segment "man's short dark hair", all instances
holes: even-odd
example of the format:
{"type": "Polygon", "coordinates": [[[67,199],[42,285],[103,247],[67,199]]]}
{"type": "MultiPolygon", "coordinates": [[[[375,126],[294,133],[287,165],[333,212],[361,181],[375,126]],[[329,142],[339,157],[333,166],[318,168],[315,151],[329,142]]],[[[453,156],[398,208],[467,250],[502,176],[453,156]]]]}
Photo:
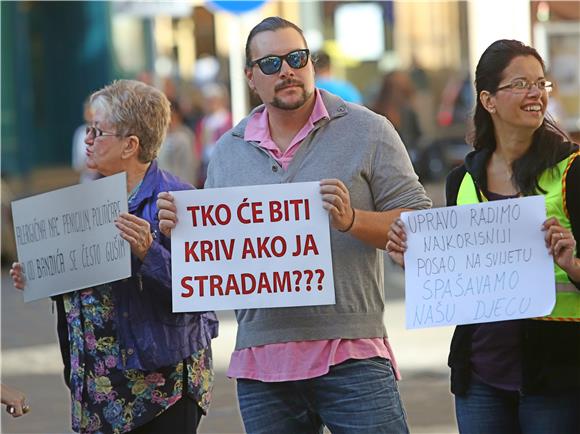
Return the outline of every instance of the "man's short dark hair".
{"type": "Polygon", "coordinates": [[[252,39],[259,33],[267,31],[274,31],[287,28],[292,28],[300,34],[305,44],[305,48],[308,48],[302,29],[293,23],[280,17],[274,16],[276,17],[267,17],[254,27],[250,32],[247,39],[245,50],[246,58],[246,68],[250,68],[251,58],[250,46],[252,39]]]}

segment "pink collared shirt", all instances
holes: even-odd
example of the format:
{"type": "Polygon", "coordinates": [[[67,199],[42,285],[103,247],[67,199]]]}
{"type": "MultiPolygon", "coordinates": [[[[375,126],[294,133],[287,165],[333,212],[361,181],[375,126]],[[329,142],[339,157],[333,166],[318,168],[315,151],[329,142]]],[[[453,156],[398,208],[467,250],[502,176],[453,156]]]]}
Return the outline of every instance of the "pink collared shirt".
{"type": "MultiPolygon", "coordinates": [[[[227,376],[233,378],[242,378],[270,382],[276,382],[302,380],[325,375],[330,367],[350,359],[365,359],[379,356],[391,360],[396,378],[400,377],[395,358],[387,338],[378,337],[361,339],[338,339],[277,343],[234,351],[231,358],[227,376]]],[[[303,139],[314,129],[316,122],[330,116],[317,89],[313,112],[304,126],[292,140],[286,151],[282,152],[274,142],[270,135],[267,110],[255,113],[248,122],[244,137],[245,141],[257,141],[286,171],[303,139]]]]}
{"type": "Polygon", "coordinates": [[[260,146],[268,151],[273,158],[286,170],[291,162],[298,149],[303,139],[314,129],[316,122],[330,117],[319,93],[316,89],[316,96],[315,105],[310,117],[303,127],[292,140],[288,147],[285,151],[281,151],[280,149],[272,139],[269,128],[269,115],[266,109],[260,112],[256,112],[247,123],[244,135],[244,140],[259,142],[260,146]]]}

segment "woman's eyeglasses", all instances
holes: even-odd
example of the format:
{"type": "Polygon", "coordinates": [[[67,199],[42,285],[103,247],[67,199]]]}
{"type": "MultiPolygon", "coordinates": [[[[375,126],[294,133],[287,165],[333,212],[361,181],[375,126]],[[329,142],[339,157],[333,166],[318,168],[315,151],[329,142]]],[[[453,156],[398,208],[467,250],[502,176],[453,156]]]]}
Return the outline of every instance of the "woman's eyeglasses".
{"type": "Polygon", "coordinates": [[[87,126],[85,130],[86,137],[87,136],[91,138],[95,138],[105,136],[119,136],[119,134],[110,132],[104,131],[94,126],[87,126]]]}
{"type": "Polygon", "coordinates": [[[306,66],[310,53],[309,49],[298,49],[281,56],[271,55],[252,61],[248,62],[248,67],[258,66],[262,72],[267,75],[271,75],[280,71],[284,59],[290,67],[294,69],[300,69],[306,66]]]}
{"type": "Polygon", "coordinates": [[[498,87],[496,91],[505,90],[510,90],[515,93],[526,93],[531,90],[533,86],[537,86],[538,90],[543,91],[550,92],[553,86],[552,82],[542,79],[532,82],[523,79],[519,79],[512,82],[506,85],[498,87]]]}

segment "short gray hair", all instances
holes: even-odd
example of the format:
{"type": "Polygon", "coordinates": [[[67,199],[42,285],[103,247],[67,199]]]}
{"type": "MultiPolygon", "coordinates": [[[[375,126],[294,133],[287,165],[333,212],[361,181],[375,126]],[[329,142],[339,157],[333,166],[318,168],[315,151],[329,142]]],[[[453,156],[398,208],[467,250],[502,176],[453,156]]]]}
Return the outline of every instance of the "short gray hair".
{"type": "Polygon", "coordinates": [[[140,142],[139,161],[146,163],[155,159],[166,134],[170,121],[170,103],[166,96],[160,90],[141,82],[133,80],[117,80],[91,95],[90,99],[91,107],[103,109],[108,120],[120,135],[134,135],[138,137],[140,142]]]}

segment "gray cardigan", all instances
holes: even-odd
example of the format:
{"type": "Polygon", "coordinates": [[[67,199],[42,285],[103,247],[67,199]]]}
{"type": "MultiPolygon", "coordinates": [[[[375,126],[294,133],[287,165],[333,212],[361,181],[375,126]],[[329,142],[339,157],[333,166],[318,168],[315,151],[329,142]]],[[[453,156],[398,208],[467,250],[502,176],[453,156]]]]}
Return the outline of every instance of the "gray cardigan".
{"type": "MultiPolygon", "coordinates": [[[[208,169],[206,188],[313,181],[328,178],[337,178],[344,182],[349,190],[353,207],[364,210],[383,211],[398,208],[424,209],[432,205],[414,171],[404,146],[392,125],[384,118],[363,107],[345,102],[333,94],[320,90],[330,118],[318,121],[313,130],[303,141],[286,171],[258,143],[243,141],[244,133],[249,116],[222,136],[218,142],[208,169]]],[[[384,298],[383,292],[384,280],[383,252],[344,233],[331,229],[331,242],[336,301],[335,305],[240,310],[236,312],[238,327],[236,349],[293,341],[343,338],[347,339],[385,337],[386,330],[383,324],[384,298]]],[[[264,110],[263,105],[253,111],[264,110]]]]}

